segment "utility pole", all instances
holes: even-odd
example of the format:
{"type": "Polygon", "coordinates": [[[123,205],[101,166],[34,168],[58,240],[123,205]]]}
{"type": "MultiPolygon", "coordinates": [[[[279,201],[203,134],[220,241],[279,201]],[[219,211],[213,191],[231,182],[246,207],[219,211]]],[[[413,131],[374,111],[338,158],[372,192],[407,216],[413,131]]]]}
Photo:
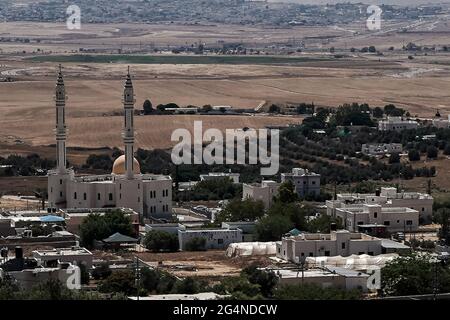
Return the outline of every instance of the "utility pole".
{"type": "Polygon", "coordinates": [[[137,301],[139,301],[140,289],[140,274],[139,263],[139,259],[136,255],[135,257],[135,280],[137,291],[137,301]]]}
{"type": "Polygon", "coordinates": [[[433,300],[437,300],[438,286],[438,269],[439,259],[436,258],[434,262],[434,275],[433,292],[433,296],[434,294],[433,300]]]}

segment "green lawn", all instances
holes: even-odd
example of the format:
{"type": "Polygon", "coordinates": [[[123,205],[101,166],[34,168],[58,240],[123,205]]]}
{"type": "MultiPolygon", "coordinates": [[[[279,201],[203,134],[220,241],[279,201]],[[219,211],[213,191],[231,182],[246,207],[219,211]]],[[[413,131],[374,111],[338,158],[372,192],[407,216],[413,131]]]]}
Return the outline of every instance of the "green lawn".
{"type": "Polygon", "coordinates": [[[203,56],[181,55],[169,55],[165,56],[161,55],[78,55],[56,55],[36,56],[28,59],[37,62],[56,62],[65,63],[69,62],[80,63],[120,63],[143,64],[232,64],[237,65],[244,64],[277,65],[284,64],[293,65],[306,62],[315,61],[327,61],[332,60],[327,58],[293,57],[253,56],[203,56]]]}

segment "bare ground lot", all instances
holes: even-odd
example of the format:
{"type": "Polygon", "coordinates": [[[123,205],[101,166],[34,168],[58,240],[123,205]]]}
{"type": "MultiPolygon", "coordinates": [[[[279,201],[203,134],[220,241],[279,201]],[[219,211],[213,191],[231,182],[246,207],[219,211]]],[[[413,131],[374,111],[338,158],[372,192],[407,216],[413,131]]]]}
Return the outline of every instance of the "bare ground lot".
{"type": "Polygon", "coordinates": [[[188,252],[166,253],[143,253],[137,254],[142,260],[150,264],[155,264],[162,263],[163,268],[180,277],[192,276],[197,277],[213,277],[238,276],[242,269],[257,262],[259,266],[268,266],[272,262],[265,256],[234,258],[227,258],[223,250],[209,250],[204,252],[188,252]],[[191,271],[182,269],[181,266],[188,267],[193,267],[197,270],[191,271]]]}

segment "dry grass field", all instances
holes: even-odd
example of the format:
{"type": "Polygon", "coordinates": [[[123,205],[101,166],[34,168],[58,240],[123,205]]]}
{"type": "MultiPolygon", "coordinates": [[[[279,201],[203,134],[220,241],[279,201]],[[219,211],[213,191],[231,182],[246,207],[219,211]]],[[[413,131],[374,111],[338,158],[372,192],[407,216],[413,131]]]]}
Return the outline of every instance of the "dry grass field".
{"type": "MultiPolygon", "coordinates": [[[[37,23],[0,23],[1,36],[10,37],[27,37],[31,39],[41,39],[41,43],[2,43],[0,54],[0,78],[10,76],[15,80],[10,83],[0,83],[0,154],[36,152],[53,156],[53,149],[45,147],[54,143],[53,129],[55,115],[53,98],[57,63],[47,62],[34,62],[29,59],[38,48],[50,54],[68,54],[82,47],[113,51],[121,48],[125,51],[141,46],[181,45],[200,41],[215,45],[220,40],[270,45],[295,39],[306,44],[307,50],[294,56],[305,57],[305,61],[276,64],[131,64],[136,94],[136,107],[140,108],[145,98],[150,98],[154,105],[172,102],[182,105],[230,105],[236,108],[254,108],[263,101],[300,103],[313,101],[316,105],[333,106],[354,102],[366,102],[373,106],[384,106],[390,102],[407,109],[414,115],[432,116],[438,108],[444,116],[450,112],[450,55],[432,52],[417,55],[413,60],[408,59],[408,53],[396,50],[380,56],[346,52],[343,59],[334,58],[328,50],[332,45],[339,49],[372,45],[382,48],[393,45],[397,48],[410,41],[420,44],[433,45],[447,44],[450,30],[444,21],[422,21],[410,26],[408,33],[400,33],[400,29],[411,22],[388,24],[380,32],[368,33],[359,22],[346,27],[297,27],[282,29],[244,26],[202,25],[195,26],[130,24],[124,25],[84,25],[81,31],[69,31],[61,24],[37,23]],[[310,58],[321,58],[317,62],[310,58]]],[[[122,109],[121,100],[123,81],[128,61],[113,63],[90,63],[74,62],[64,63],[65,78],[69,99],[67,103],[68,146],[94,148],[121,146],[122,118],[111,114],[122,109]]],[[[177,128],[192,128],[194,120],[203,120],[205,128],[259,128],[269,125],[281,125],[300,122],[302,118],[255,116],[181,116],[149,116],[136,118],[137,144],[144,149],[167,148],[174,144],[170,140],[171,132],[177,128]]],[[[69,152],[69,159],[79,164],[90,151],[69,152]]]]}

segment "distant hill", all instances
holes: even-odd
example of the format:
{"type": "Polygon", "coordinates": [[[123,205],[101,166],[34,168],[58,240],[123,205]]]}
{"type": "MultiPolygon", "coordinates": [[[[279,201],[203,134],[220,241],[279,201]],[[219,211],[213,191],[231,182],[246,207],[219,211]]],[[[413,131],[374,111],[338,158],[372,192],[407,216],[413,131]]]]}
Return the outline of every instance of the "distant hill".
{"type": "Polygon", "coordinates": [[[450,0],[267,0],[270,2],[281,2],[303,4],[324,4],[351,3],[357,3],[378,4],[395,5],[410,6],[426,4],[436,4],[443,3],[450,4],[450,0]]]}

